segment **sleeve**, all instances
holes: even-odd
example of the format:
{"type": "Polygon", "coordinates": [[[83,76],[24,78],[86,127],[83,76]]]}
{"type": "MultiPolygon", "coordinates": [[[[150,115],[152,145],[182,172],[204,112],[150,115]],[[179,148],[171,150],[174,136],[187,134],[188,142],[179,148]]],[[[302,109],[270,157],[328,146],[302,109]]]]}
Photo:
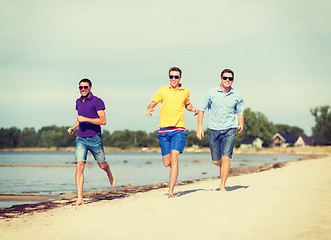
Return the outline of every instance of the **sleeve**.
{"type": "Polygon", "coordinates": [[[237,103],[236,108],[237,115],[243,115],[244,113],[244,102],[243,98],[240,97],[240,98],[237,103]]]}
{"type": "Polygon", "coordinates": [[[185,98],[184,102],[185,106],[189,104],[190,104],[189,91],[187,90],[186,98],[185,98]]]}
{"type": "Polygon", "coordinates": [[[203,98],[200,104],[199,109],[200,111],[204,112],[208,109],[210,109],[210,96],[208,91],[203,98]]]}
{"type": "Polygon", "coordinates": [[[103,101],[104,100],[102,100],[98,98],[98,102],[97,100],[95,108],[96,111],[105,110],[105,105],[103,101]]]}
{"type": "Polygon", "coordinates": [[[163,99],[163,95],[161,89],[161,87],[156,93],[152,99],[153,102],[158,103],[163,99]]]}

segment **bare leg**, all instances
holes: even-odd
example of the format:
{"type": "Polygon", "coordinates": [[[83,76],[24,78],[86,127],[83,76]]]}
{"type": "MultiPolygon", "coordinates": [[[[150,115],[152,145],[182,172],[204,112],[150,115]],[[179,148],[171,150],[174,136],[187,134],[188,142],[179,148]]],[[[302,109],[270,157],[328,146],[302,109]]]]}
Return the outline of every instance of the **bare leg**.
{"type": "Polygon", "coordinates": [[[180,152],[176,150],[172,150],[170,154],[163,156],[163,162],[166,167],[170,166],[169,185],[169,189],[167,194],[169,198],[172,198],[173,196],[173,192],[177,179],[179,171],[178,161],[178,157],[180,152]]]}
{"type": "Polygon", "coordinates": [[[221,160],[217,161],[213,161],[215,165],[219,166],[220,168],[221,183],[220,187],[220,191],[224,192],[228,191],[225,189],[225,185],[229,174],[230,168],[230,157],[228,156],[222,156],[221,160]]]}
{"type": "Polygon", "coordinates": [[[165,167],[169,167],[171,163],[171,154],[167,154],[167,155],[162,156],[163,160],[163,163],[165,167]]]}
{"type": "Polygon", "coordinates": [[[99,167],[105,171],[106,172],[110,182],[110,183],[113,188],[116,184],[116,179],[112,173],[110,169],[109,164],[106,162],[101,162],[103,163],[98,163],[99,167]]]}
{"type": "Polygon", "coordinates": [[[220,166],[221,182],[220,191],[226,192],[225,185],[229,174],[230,168],[230,157],[226,156],[222,156],[221,167],[220,166]]]}
{"type": "Polygon", "coordinates": [[[84,178],[84,174],[85,162],[81,161],[78,161],[76,165],[76,181],[77,191],[78,197],[75,203],[72,204],[74,205],[82,205],[83,203],[83,190],[84,178]]]}

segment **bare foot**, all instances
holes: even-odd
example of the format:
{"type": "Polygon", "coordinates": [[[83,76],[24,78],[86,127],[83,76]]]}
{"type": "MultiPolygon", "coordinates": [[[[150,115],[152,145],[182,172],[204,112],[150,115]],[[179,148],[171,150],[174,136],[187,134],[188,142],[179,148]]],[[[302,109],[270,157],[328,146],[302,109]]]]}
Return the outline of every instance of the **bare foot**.
{"type": "Polygon", "coordinates": [[[226,188],[221,186],[220,189],[221,192],[227,192],[227,190],[225,189],[226,188]]]}
{"type": "Polygon", "coordinates": [[[74,206],[83,205],[84,203],[82,199],[77,199],[75,203],[71,204],[74,206]]]}
{"type": "Polygon", "coordinates": [[[173,198],[173,196],[174,198],[173,193],[167,193],[168,198],[173,198]]]}
{"type": "Polygon", "coordinates": [[[109,180],[112,187],[115,187],[116,183],[116,179],[112,173],[110,177],[109,175],[109,180]]]}

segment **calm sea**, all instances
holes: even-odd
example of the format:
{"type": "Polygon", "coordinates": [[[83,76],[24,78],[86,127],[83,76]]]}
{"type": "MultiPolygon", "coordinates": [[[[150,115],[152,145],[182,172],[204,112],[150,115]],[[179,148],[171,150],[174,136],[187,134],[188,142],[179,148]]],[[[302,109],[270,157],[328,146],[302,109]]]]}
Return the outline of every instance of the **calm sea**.
{"type": "MultiPolygon", "coordinates": [[[[41,164],[52,165],[56,164],[67,165],[68,167],[43,167],[28,166],[0,167],[0,194],[22,194],[45,195],[72,192],[76,192],[75,177],[75,167],[70,167],[74,163],[74,152],[0,152],[0,164],[41,164]]],[[[117,180],[117,187],[129,184],[136,185],[143,185],[163,182],[167,182],[169,177],[169,169],[163,166],[161,155],[158,153],[106,153],[106,157],[117,180]]],[[[219,171],[217,167],[212,164],[209,153],[184,153],[180,156],[179,165],[180,169],[179,174],[178,181],[194,179],[214,177],[219,175],[219,171]]],[[[267,164],[273,162],[280,162],[298,160],[301,156],[297,155],[235,154],[232,159],[231,168],[235,167],[267,164]]],[[[85,167],[85,177],[84,190],[88,190],[105,189],[111,187],[104,171],[100,170],[98,166],[94,161],[92,155],[88,154],[88,162],[93,163],[85,167]]],[[[8,207],[8,203],[0,202],[0,207],[8,207]]]]}

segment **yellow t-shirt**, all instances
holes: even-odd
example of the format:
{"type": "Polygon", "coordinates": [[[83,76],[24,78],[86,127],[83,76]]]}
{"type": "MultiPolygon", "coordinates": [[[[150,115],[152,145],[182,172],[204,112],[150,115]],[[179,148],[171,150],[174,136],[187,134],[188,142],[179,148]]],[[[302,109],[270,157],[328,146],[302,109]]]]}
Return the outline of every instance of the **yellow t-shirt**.
{"type": "Polygon", "coordinates": [[[186,104],[187,106],[190,102],[189,97],[189,90],[181,85],[179,89],[175,90],[170,86],[161,87],[154,96],[152,100],[156,103],[161,102],[160,119],[160,123],[159,127],[185,127],[184,114],[186,104]]]}

